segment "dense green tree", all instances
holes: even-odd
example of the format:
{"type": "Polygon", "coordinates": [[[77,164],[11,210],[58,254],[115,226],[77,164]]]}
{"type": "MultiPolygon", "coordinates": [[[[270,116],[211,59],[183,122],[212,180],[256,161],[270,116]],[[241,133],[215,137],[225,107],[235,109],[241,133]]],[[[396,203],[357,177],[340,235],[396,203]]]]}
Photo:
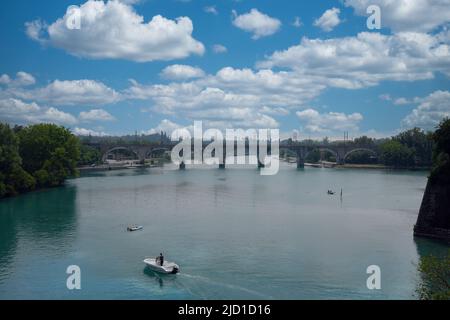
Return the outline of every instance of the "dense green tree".
{"type": "Polygon", "coordinates": [[[317,163],[321,161],[335,162],[336,161],[336,157],[332,152],[325,150],[315,149],[308,154],[305,160],[308,163],[317,163]]]}
{"type": "Polygon", "coordinates": [[[380,146],[381,160],[384,165],[400,168],[403,167],[410,167],[414,166],[414,160],[415,152],[411,149],[397,141],[391,140],[384,143],[380,146]]]}
{"type": "Polygon", "coordinates": [[[438,179],[443,182],[447,183],[450,182],[450,119],[448,118],[443,120],[433,135],[433,139],[435,144],[433,155],[433,167],[431,175],[431,179],[438,179]]]}
{"type": "Polygon", "coordinates": [[[62,184],[66,178],[77,174],[76,168],[80,153],[79,140],[66,128],[50,124],[38,124],[21,129],[18,133],[20,143],[19,152],[22,159],[22,166],[28,172],[32,173],[37,179],[40,186],[57,186],[62,184]]]}
{"type": "Polygon", "coordinates": [[[422,280],[417,290],[420,299],[425,300],[450,300],[450,250],[445,257],[425,256],[420,259],[419,266],[419,270],[421,274],[422,280]]]}
{"type": "Polygon", "coordinates": [[[345,161],[350,164],[376,164],[378,161],[378,159],[373,152],[363,150],[359,150],[351,153],[348,155],[345,161]]]}
{"type": "Polygon", "coordinates": [[[82,166],[97,164],[101,161],[101,154],[99,150],[93,147],[85,145],[81,145],[80,152],[80,159],[78,164],[82,166]]]}
{"type": "Polygon", "coordinates": [[[309,163],[318,163],[320,160],[321,155],[320,154],[320,150],[317,149],[310,152],[305,159],[306,162],[309,163]]]}
{"type": "Polygon", "coordinates": [[[19,154],[19,140],[13,130],[6,124],[0,124],[0,197],[16,195],[18,193],[32,190],[35,186],[35,181],[33,177],[22,169],[21,164],[21,158],[19,154]]]}
{"type": "Polygon", "coordinates": [[[446,118],[441,122],[436,131],[432,136],[434,141],[436,145],[436,147],[435,151],[438,153],[445,153],[450,154],[450,118],[446,118]]]}
{"type": "Polygon", "coordinates": [[[43,169],[36,171],[34,174],[35,179],[38,186],[46,186],[50,185],[50,181],[51,183],[49,172],[46,170],[43,169]]]}
{"type": "Polygon", "coordinates": [[[21,159],[19,155],[19,141],[16,135],[9,125],[0,123],[0,172],[4,173],[9,172],[14,165],[21,165],[21,159]]]}
{"type": "Polygon", "coordinates": [[[27,172],[19,165],[12,165],[10,173],[6,177],[5,182],[7,189],[6,196],[13,196],[18,194],[27,192],[35,189],[36,181],[34,177],[27,172]]]}
{"type": "Polygon", "coordinates": [[[414,128],[403,132],[394,137],[392,139],[399,142],[403,145],[415,151],[415,164],[419,166],[430,166],[432,159],[432,153],[433,147],[432,134],[426,133],[422,130],[418,128],[414,128]]]}
{"type": "Polygon", "coordinates": [[[354,139],[354,143],[356,146],[365,147],[370,147],[375,145],[375,143],[374,139],[370,138],[366,136],[361,136],[363,137],[356,138],[354,139]]]}

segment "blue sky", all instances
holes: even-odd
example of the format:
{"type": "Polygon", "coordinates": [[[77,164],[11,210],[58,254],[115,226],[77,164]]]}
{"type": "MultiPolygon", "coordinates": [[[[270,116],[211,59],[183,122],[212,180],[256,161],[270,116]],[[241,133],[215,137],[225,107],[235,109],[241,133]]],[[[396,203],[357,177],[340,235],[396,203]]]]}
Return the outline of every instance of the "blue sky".
{"type": "Polygon", "coordinates": [[[67,126],[77,133],[99,135],[167,131],[201,120],[209,127],[226,128],[279,128],[285,137],[295,130],[303,137],[341,137],[346,130],[353,137],[365,134],[382,137],[416,126],[431,130],[444,116],[450,116],[449,78],[450,74],[450,0],[418,0],[405,3],[382,0],[302,1],[280,0],[193,0],[51,1],[16,0],[3,2],[0,14],[0,35],[2,42],[0,53],[0,121],[23,124],[42,122],[54,122],[67,126]],[[366,25],[368,4],[377,4],[381,10],[381,30],[369,30],[366,25]],[[70,5],[78,5],[82,27],[77,31],[66,27],[66,21],[70,18],[67,10],[70,5]]]}

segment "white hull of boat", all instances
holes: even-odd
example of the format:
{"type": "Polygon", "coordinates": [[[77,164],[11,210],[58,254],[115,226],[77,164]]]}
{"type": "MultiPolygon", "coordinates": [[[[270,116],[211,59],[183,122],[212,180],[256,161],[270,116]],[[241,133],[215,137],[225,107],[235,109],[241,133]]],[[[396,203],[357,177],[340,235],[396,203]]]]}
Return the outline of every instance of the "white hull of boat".
{"type": "Polygon", "coordinates": [[[179,273],[179,266],[176,264],[172,262],[165,261],[163,265],[164,266],[162,266],[154,258],[148,258],[150,259],[145,259],[144,262],[150,270],[151,270],[158,273],[165,274],[175,274],[179,273]]]}
{"type": "Polygon", "coordinates": [[[133,232],[143,230],[143,226],[131,226],[133,227],[129,227],[126,229],[130,232],[133,232]]]}

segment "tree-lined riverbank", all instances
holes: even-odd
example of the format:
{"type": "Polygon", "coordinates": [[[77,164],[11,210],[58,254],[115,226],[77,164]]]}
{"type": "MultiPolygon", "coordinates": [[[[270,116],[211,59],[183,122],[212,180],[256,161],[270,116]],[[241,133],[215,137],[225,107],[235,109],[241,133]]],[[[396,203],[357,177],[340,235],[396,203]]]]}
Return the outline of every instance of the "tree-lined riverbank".
{"type": "MultiPolygon", "coordinates": [[[[13,128],[6,124],[1,124],[0,151],[0,198],[11,196],[42,188],[61,186],[69,176],[76,176],[80,168],[84,171],[98,171],[128,168],[135,165],[104,163],[105,154],[101,154],[100,148],[92,146],[92,137],[86,138],[80,138],[73,135],[68,129],[49,124],[34,125],[26,127],[17,126],[13,128]]],[[[330,142],[326,137],[322,142],[305,140],[301,142],[285,141],[288,145],[298,143],[314,146],[318,143],[323,147],[310,152],[305,161],[314,167],[325,161],[325,167],[349,168],[354,169],[404,169],[425,170],[431,167],[432,152],[434,143],[433,134],[414,127],[390,138],[374,139],[365,136],[344,142],[347,147],[355,150],[346,156],[345,165],[332,164],[336,161],[330,151],[322,150],[324,146],[340,145],[343,141],[336,141],[330,142]]],[[[103,140],[124,144],[140,142],[157,144],[158,137],[153,137],[148,142],[144,136],[140,137],[136,135],[133,140],[129,137],[96,137],[100,145],[103,140]]],[[[166,134],[162,132],[159,136],[160,143],[168,139],[166,134]]],[[[285,150],[281,149],[280,157],[289,160],[289,154],[284,154],[285,150]]]]}
{"type": "MultiPolygon", "coordinates": [[[[418,128],[414,128],[400,133],[398,135],[388,138],[377,139],[365,136],[359,137],[352,140],[336,141],[329,141],[328,137],[320,141],[311,140],[295,141],[289,139],[282,142],[289,146],[298,144],[310,146],[311,148],[318,147],[306,155],[305,163],[316,164],[323,162],[338,162],[337,155],[333,152],[333,148],[343,148],[350,151],[345,156],[345,164],[349,167],[359,168],[364,165],[364,168],[380,167],[402,169],[416,169],[431,168],[434,141],[433,140],[433,132],[427,132],[418,128]]],[[[295,155],[289,153],[289,151],[281,149],[280,157],[288,158],[295,155]]]]}
{"type": "Polygon", "coordinates": [[[13,128],[6,124],[0,124],[0,198],[12,196],[42,188],[55,187],[62,185],[68,177],[77,175],[77,165],[80,155],[80,144],[78,138],[71,133],[68,129],[50,124],[42,124],[23,127],[17,126],[13,128]]]}

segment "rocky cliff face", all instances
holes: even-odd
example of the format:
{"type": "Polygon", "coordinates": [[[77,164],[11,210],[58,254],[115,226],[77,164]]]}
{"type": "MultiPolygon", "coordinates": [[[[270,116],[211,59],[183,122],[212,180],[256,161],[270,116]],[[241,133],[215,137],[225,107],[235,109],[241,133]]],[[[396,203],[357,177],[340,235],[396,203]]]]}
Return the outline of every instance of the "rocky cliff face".
{"type": "Polygon", "coordinates": [[[450,184],[442,182],[438,180],[429,180],[426,188],[417,223],[414,229],[414,236],[425,237],[443,240],[450,243],[450,184]]]}

